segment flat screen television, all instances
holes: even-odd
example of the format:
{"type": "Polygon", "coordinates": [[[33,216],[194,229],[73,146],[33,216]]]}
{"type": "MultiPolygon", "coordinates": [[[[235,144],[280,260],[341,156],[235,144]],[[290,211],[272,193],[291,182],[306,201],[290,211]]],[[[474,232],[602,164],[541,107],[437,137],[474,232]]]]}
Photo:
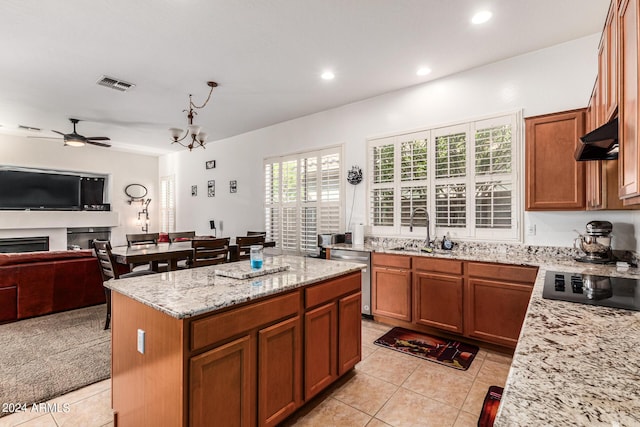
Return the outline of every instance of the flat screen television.
{"type": "Polygon", "coordinates": [[[35,209],[46,210],[80,210],[80,176],[72,175],[18,171],[12,170],[0,170],[0,209],[9,210],[35,209]]]}

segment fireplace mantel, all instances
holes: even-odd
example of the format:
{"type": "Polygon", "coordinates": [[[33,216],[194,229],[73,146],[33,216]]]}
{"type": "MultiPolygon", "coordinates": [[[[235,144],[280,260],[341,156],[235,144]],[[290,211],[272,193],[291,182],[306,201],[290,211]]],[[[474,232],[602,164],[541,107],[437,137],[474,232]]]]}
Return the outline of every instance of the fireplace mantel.
{"type": "Polygon", "coordinates": [[[72,227],[115,227],[119,225],[119,216],[117,212],[111,211],[41,211],[29,210],[15,211],[0,211],[0,230],[29,229],[74,228],[72,227]]]}

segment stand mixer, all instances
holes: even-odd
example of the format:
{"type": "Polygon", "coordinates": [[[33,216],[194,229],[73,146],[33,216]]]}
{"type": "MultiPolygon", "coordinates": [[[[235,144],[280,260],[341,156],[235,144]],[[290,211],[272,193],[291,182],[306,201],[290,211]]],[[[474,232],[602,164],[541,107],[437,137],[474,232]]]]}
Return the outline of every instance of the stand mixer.
{"type": "Polygon", "coordinates": [[[586,254],[584,257],[576,258],[577,261],[583,262],[605,264],[615,261],[611,248],[611,241],[612,223],[607,221],[589,221],[586,226],[586,235],[582,234],[574,240],[574,247],[577,247],[586,254]]]}

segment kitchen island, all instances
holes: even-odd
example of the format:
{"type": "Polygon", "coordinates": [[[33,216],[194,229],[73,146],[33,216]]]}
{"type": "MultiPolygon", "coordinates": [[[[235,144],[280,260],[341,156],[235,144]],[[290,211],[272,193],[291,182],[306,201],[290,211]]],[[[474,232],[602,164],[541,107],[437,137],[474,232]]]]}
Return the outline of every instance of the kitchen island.
{"type": "Polygon", "coordinates": [[[264,269],[280,267],[283,271],[242,279],[225,277],[221,274],[250,272],[249,261],[199,268],[106,282],[112,293],[112,405],[117,426],[164,425],[225,425],[268,426],[277,424],[353,367],[361,358],[360,321],[360,265],[292,256],[265,257],[264,269]]]}

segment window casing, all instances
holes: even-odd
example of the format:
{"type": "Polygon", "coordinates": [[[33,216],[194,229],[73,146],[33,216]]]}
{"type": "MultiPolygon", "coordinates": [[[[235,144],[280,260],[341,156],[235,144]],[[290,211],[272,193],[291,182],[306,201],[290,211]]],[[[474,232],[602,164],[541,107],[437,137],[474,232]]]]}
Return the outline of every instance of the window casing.
{"type": "Polygon", "coordinates": [[[473,240],[512,241],[521,239],[521,209],[518,173],[520,163],[521,129],[521,113],[517,112],[459,124],[368,140],[368,163],[370,170],[368,182],[369,223],[373,234],[412,237],[426,236],[426,211],[429,215],[431,236],[444,236],[447,232],[452,237],[473,240]],[[413,232],[408,231],[412,222],[413,232]]]}
{"type": "Polygon", "coordinates": [[[175,176],[173,175],[161,177],[160,184],[160,231],[166,233],[175,231],[175,223],[176,221],[175,216],[176,212],[175,205],[176,207],[175,198],[175,176]]]}
{"type": "Polygon", "coordinates": [[[308,152],[287,156],[265,159],[264,163],[265,183],[265,228],[268,240],[274,240],[283,251],[309,253],[317,251],[317,234],[326,233],[338,233],[344,226],[343,212],[344,184],[341,165],[342,147],[334,147],[318,151],[308,152]]]}

